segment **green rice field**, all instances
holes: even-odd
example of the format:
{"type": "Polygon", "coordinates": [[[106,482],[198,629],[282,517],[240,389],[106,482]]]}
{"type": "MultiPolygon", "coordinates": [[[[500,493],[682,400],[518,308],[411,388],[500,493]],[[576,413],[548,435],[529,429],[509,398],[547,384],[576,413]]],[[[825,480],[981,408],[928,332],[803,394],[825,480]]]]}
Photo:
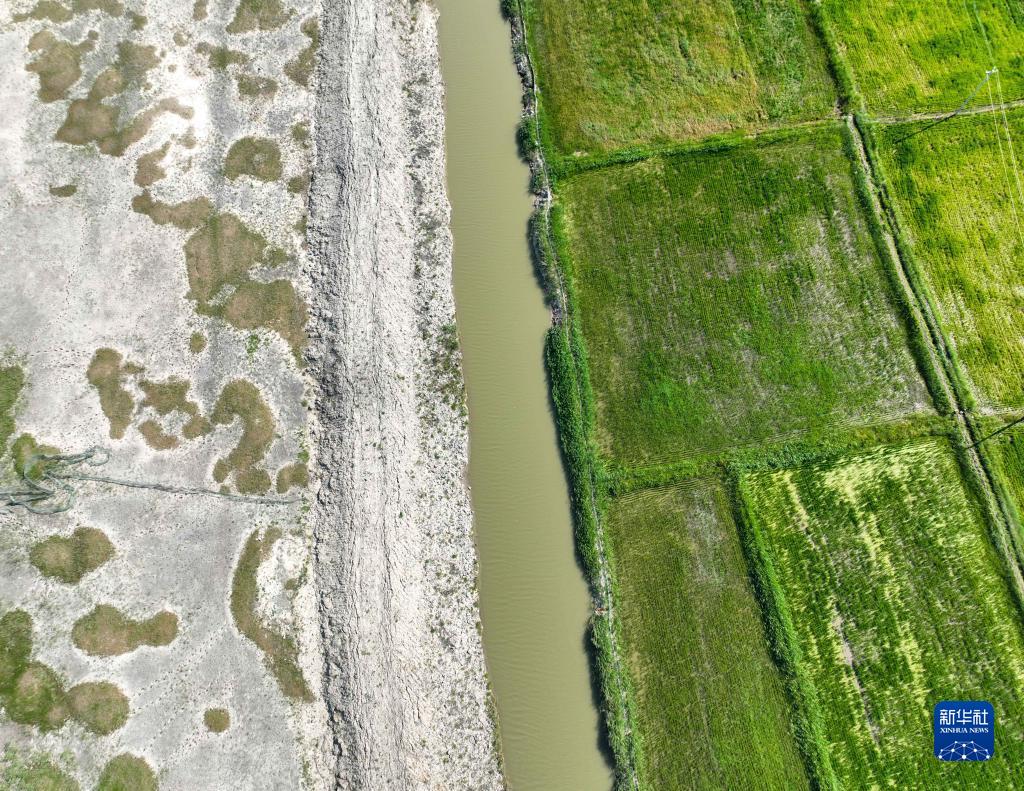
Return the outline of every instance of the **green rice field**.
{"type": "Polygon", "coordinates": [[[704,479],[681,487],[649,491],[615,501],[609,510],[608,524],[621,594],[620,614],[624,652],[636,697],[638,741],[642,744],[641,782],[644,787],[661,790],[747,788],[790,790],[808,789],[808,780],[794,741],[781,679],[769,656],[760,619],[728,501],[720,483],[704,479]]]}
{"type": "Polygon", "coordinates": [[[752,519],[754,538],[774,574],[794,631],[796,672],[808,680],[814,705],[803,713],[821,724],[834,777],[840,788],[1017,788],[1024,759],[1024,643],[1019,610],[1004,578],[1002,561],[993,548],[980,509],[963,484],[955,457],[944,440],[878,449],[834,463],[794,470],[750,474],[740,486],[752,519]],[[996,758],[969,768],[941,763],[931,755],[931,715],[934,704],[941,700],[990,700],[997,711],[996,758]]]}
{"type": "MultiPolygon", "coordinates": [[[[1006,101],[1024,97],[1024,7],[1016,0],[823,0],[822,6],[871,114],[899,117],[926,111],[953,111],[967,99],[992,65],[999,67],[999,81],[992,80],[993,98],[998,101],[997,89],[1000,85],[1006,101]]],[[[988,85],[978,94],[976,105],[989,103],[988,85]]]]}
{"type": "Polygon", "coordinates": [[[598,442],[603,452],[622,465],[662,463],[693,452],[712,451],[839,423],[862,423],[925,409],[929,399],[912,357],[885,270],[858,204],[850,164],[844,153],[839,125],[795,133],[773,143],[650,159],[632,166],[587,172],[559,185],[563,217],[563,259],[571,268],[596,400],[598,442]]]}
{"type": "Polygon", "coordinates": [[[833,111],[836,96],[823,50],[810,23],[803,0],[624,0],[612,3],[593,0],[526,0],[528,27],[539,74],[545,118],[553,147],[562,154],[606,152],[620,147],[687,140],[730,129],[759,127],[786,121],[824,118],[833,111]]]}
{"type": "Polygon", "coordinates": [[[964,366],[975,398],[987,407],[1015,407],[1024,405],[1024,170],[1024,112],[1008,112],[1005,126],[1002,113],[962,116],[905,140],[907,135],[922,128],[920,124],[880,127],[881,160],[890,182],[902,225],[917,264],[935,300],[939,319],[964,366]]]}

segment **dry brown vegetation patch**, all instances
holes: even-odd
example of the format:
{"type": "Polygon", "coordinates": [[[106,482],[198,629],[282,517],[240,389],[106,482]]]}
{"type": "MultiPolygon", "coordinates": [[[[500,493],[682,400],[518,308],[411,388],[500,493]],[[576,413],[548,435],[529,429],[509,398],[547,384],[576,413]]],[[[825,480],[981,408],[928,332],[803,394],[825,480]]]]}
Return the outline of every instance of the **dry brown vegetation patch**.
{"type": "Polygon", "coordinates": [[[297,293],[291,281],[281,279],[267,283],[248,281],[240,285],[228,300],[223,309],[223,317],[231,324],[240,329],[256,329],[262,327],[275,331],[290,345],[299,363],[306,340],[304,328],[308,318],[308,313],[305,303],[297,293]]]}
{"type": "Polygon", "coordinates": [[[259,264],[268,246],[266,240],[259,234],[251,230],[237,217],[229,212],[212,215],[205,225],[186,241],[184,249],[191,296],[202,305],[211,301],[225,285],[236,285],[244,279],[249,269],[259,264]]]}
{"type": "Polygon", "coordinates": [[[49,188],[49,192],[56,197],[61,197],[63,198],[70,197],[77,192],[77,187],[74,183],[57,186],[52,186],[49,188]]]}
{"type": "Polygon", "coordinates": [[[172,113],[189,120],[193,114],[192,109],[181,105],[176,99],[164,99],[138,114],[124,126],[119,126],[120,109],[104,104],[97,98],[74,99],[69,106],[65,120],[55,136],[56,141],[82,146],[96,143],[101,153],[111,156],[122,156],[128,147],[142,139],[159,116],[165,113],[172,113]]]}
{"type": "Polygon", "coordinates": [[[233,180],[245,175],[264,181],[275,181],[281,178],[282,172],[281,154],[278,146],[271,138],[243,137],[232,144],[225,159],[224,172],[227,178],[233,180]]]}
{"type": "Polygon", "coordinates": [[[132,208],[135,212],[146,215],[154,222],[159,225],[171,224],[179,228],[186,230],[198,227],[211,218],[215,211],[213,204],[207,198],[203,197],[180,202],[176,204],[170,204],[154,200],[148,190],[144,190],[142,194],[134,197],[132,201],[132,208]]]}
{"type": "Polygon", "coordinates": [[[32,36],[28,45],[29,51],[39,53],[36,59],[26,65],[24,69],[36,73],[39,81],[38,97],[44,102],[51,102],[66,98],[68,91],[82,75],[80,61],[82,53],[92,49],[92,42],[87,40],[75,45],[57,37],[49,30],[41,30],[32,36]]]}
{"type": "Polygon", "coordinates": [[[219,425],[230,425],[236,418],[242,421],[243,433],[237,445],[227,456],[216,463],[214,470],[215,481],[222,484],[233,470],[236,474],[236,484],[240,491],[248,490],[244,493],[263,493],[270,488],[269,475],[260,466],[273,441],[275,424],[273,414],[256,387],[246,380],[236,380],[225,385],[211,416],[212,422],[219,425]]]}
{"type": "Polygon", "coordinates": [[[57,23],[62,23],[68,21],[73,17],[73,13],[66,7],[59,3],[52,0],[39,0],[30,12],[13,15],[13,21],[18,22],[29,20],[34,20],[39,21],[48,20],[57,23]]]}
{"type": "Polygon", "coordinates": [[[139,757],[126,753],[117,756],[109,761],[105,766],[100,776],[96,791],[156,791],[158,785],[155,773],[146,761],[139,757]]]}
{"type": "Polygon", "coordinates": [[[279,494],[283,494],[295,487],[306,487],[309,483],[309,475],[307,466],[302,463],[295,463],[281,468],[277,473],[276,489],[279,494]]]}
{"type": "Polygon", "coordinates": [[[280,0],[240,0],[233,21],[226,27],[227,33],[242,33],[257,30],[269,30],[281,27],[287,20],[289,15],[285,10],[280,0]]]}
{"type": "Polygon", "coordinates": [[[147,619],[137,621],[129,618],[116,608],[109,605],[98,605],[88,614],[77,621],[72,628],[72,642],[81,650],[92,656],[112,656],[128,653],[142,646],[160,647],[168,645],[177,637],[178,619],[174,613],[165,610],[147,619]]]}
{"type": "Polygon", "coordinates": [[[227,730],[230,725],[230,714],[225,708],[212,708],[206,710],[204,714],[204,723],[210,732],[217,733],[221,733],[227,730]]]}
{"type": "Polygon", "coordinates": [[[240,96],[247,97],[255,97],[270,98],[275,94],[278,88],[278,83],[273,79],[259,75],[247,74],[238,75],[237,80],[238,89],[240,96]]]}
{"type": "Polygon", "coordinates": [[[30,551],[30,562],[45,576],[56,579],[67,584],[76,584],[87,574],[95,570],[111,559],[115,553],[114,547],[104,532],[95,528],[79,527],[68,537],[53,535],[34,545],[30,551]]]}
{"type": "Polygon", "coordinates": [[[160,180],[166,176],[166,171],[161,167],[160,163],[170,150],[170,142],[139,157],[136,164],[136,174],[133,180],[137,186],[147,187],[160,180]]]}
{"type": "Polygon", "coordinates": [[[176,412],[181,413],[189,418],[182,430],[186,439],[194,439],[210,432],[212,428],[209,421],[201,415],[198,404],[188,398],[190,383],[176,378],[171,378],[163,382],[141,381],[140,386],[145,394],[143,406],[151,406],[161,417],[176,412]]]}
{"type": "Polygon", "coordinates": [[[143,369],[139,366],[124,362],[121,353],[107,347],[97,350],[87,370],[88,381],[96,388],[99,394],[101,407],[110,424],[110,438],[121,439],[130,423],[134,409],[134,402],[132,396],[124,387],[122,383],[125,376],[141,373],[143,369]]]}
{"type": "Polygon", "coordinates": [[[309,44],[302,50],[296,58],[285,64],[284,69],[286,75],[299,85],[308,86],[311,78],[315,61],[315,55],[319,45],[319,25],[317,17],[310,17],[302,22],[301,30],[310,40],[309,44]]]}
{"type": "Polygon", "coordinates": [[[72,687],[68,693],[68,700],[72,716],[91,732],[100,735],[107,735],[122,727],[126,723],[129,712],[129,703],[125,694],[115,685],[109,682],[86,682],[72,687]]]}
{"type": "Polygon", "coordinates": [[[198,53],[207,56],[208,64],[210,68],[218,70],[225,70],[232,65],[247,65],[250,61],[250,57],[243,52],[201,41],[195,48],[198,53]]]}

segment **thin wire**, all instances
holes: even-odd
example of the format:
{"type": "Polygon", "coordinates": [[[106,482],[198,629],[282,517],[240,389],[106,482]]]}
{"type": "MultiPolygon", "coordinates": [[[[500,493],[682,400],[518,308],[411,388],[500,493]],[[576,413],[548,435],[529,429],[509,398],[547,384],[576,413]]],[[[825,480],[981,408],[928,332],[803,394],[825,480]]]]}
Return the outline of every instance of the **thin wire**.
{"type": "Polygon", "coordinates": [[[971,444],[966,446],[966,449],[970,449],[978,446],[992,438],[1010,429],[1019,424],[1024,423],[1024,416],[1022,416],[971,444]]]}
{"type": "Polygon", "coordinates": [[[984,85],[988,82],[994,72],[993,70],[989,70],[964,102],[962,103],[960,107],[951,113],[903,137],[893,141],[893,145],[901,143],[914,137],[932,128],[961,114],[970,104],[984,85]]]}
{"type": "Polygon", "coordinates": [[[299,502],[299,498],[280,498],[240,495],[199,487],[183,487],[164,484],[120,479],[78,472],[82,465],[97,467],[105,465],[111,456],[107,450],[99,447],[93,447],[77,454],[34,454],[27,459],[19,472],[25,489],[0,491],[0,507],[12,508],[21,507],[31,513],[40,515],[62,513],[74,507],[77,499],[77,490],[71,482],[96,482],[131,488],[149,489],[166,493],[220,497],[234,501],[270,505],[284,505],[299,502]]]}
{"type": "MultiPolygon", "coordinates": [[[[1024,194],[1007,116],[1004,98],[1001,87],[1001,80],[995,58],[994,51],[978,9],[976,0],[972,4],[975,20],[980,31],[990,62],[990,70],[995,72],[1001,115],[1017,190],[1017,199],[1013,196],[1013,186],[1010,182],[1005,157],[1002,146],[1002,136],[998,127],[998,119],[993,112],[993,122],[1000,153],[1001,163],[1007,183],[1007,191],[1009,196],[1019,243],[1024,247],[1024,235],[1017,209],[1018,198],[1024,211],[1024,194]]],[[[988,89],[991,106],[995,105],[990,83],[988,89]]]]}

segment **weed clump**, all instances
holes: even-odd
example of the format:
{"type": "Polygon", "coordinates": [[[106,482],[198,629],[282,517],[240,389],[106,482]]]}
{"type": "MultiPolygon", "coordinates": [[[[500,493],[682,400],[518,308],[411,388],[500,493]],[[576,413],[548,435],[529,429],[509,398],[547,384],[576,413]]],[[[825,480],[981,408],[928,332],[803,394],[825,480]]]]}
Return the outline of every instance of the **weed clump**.
{"type": "Polygon", "coordinates": [[[0,456],[6,448],[8,440],[14,431],[15,425],[13,413],[16,402],[25,382],[24,372],[20,366],[9,366],[0,368],[0,456]]]}
{"type": "Polygon", "coordinates": [[[60,678],[52,669],[39,662],[31,660],[32,646],[32,620],[25,611],[17,610],[6,613],[0,620],[0,702],[13,722],[33,726],[43,732],[58,729],[71,717],[95,733],[108,734],[121,727],[127,719],[127,699],[117,687],[107,682],[86,682],[66,691],[60,678]]]}
{"type": "Polygon", "coordinates": [[[49,189],[50,194],[56,197],[66,198],[74,195],[77,191],[77,185],[72,183],[67,185],[51,186],[49,189]]]}
{"type": "Polygon", "coordinates": [[[8,791],[80,791],[80,785],[56,765],[50,756],[43,753],[36,753],[28,757],[22,757],[12,746],[8,746],[0,758],[0,786],[8,791]]]}

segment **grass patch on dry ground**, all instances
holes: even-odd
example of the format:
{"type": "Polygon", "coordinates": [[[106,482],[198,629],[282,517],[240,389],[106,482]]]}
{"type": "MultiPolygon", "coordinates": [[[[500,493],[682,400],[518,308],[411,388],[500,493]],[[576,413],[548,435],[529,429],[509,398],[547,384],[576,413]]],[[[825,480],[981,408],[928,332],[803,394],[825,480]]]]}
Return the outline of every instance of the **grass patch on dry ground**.
{"type": "Polygon", "coordinates": [[[744,144],[721,151],[697,152],[583,173],[559,185],[562,220],[561,257],[572,277],[596,401],[598,442],[605,453],[623,465],[662,463],[692,452],[716,450],[837,423],[862,423],[921,410],[929,399],[916,367],[887,274],[858,203],[852,170],[839,125],[792,133],[771,143],[744,144]]]}
{"type": "Polygon", "coordinates": [[[8,745],[0,759],[0,786],[7,791],[79,791],[80,787],[76,781],[55,764],[52,758],[44,753],[38,753],[23,755],[8,745]]]}
{"type": "Polygon", "coordinates": [[[115,439],[123,438],[133,416],[135,404],[131,394],[123,385],[125,377],[141,373],[143,369],[135,364],[124,362],[122,355],[114,349],[100,348],[94,355],[87,370],[87,380],[98,392],[101,408],[110,425],[110,438],[115,439]]]}
{"type": "Polygon", "coordinates": [[[109,761],[105,766],[100,776],[96,791],[156,791],[158,786],[156,775],[146,761],[139,757],[125,753],[117,756],[109,761]]]}
{"type": "Polygon", "coordinates": [[[18,366],[0,367],[0,457],[6,450],[7,444],[15,429],[14,409],[25,382],[24,371],[18,366]]]}
{"type": "Polygon", "coordinates": [[[802,714],[818,729],[838,787],[993,788],[1015,786],[1024,756],[1024,644],[1019,609],[1003,575],[1005,567],[992,545],[978,505],[966,488],[948,443],[936,440],[897,447],[884,447],[834,463],[793,470],[750,474],[740,482],[751,525],[752,553],[761,558],[763,584],[775,592],[793,641],[791,659],[806,696],[802,714]],[[941,699],[991,700],[999,720],[995,760],[964,770],[936,761],[931,753],[932,707],[941,699]]]}
{"type": "Polygon", "coordinates": [[[275,181],[281,178],[282,171],[281,154],[277,143],[268,138],[244,137],[234,142],[229,149],[225,159],[224,172],[226,177],[233,180],[245,175],[264,181],[275,181]]]}
{"type": "Polygon", "coordinates": [[[283,694],[292,699],[307,702],[312,700],[312,695],[307,685],[298,662],[298,649],[293,639],[270,628],[263,623],[257,611],[257,602],[259,593],[257,575],[259,567],[269,556],[274,544],[281,536],[280,529],[270,527],[261,538],[258,529],[250,535],[243,549],[233,576],[230,607],[237,629],[262,651],[268,666],[283,694]]]}
{"type": "Polygon", "coordinates": [[[246,380],[234,380],[224,387],[211,416],[212,423],[219,425],[231,425],[237,418],[242,423],[243,433],[236,447],[224,458],[217,461],[213,473],[216,481],[223,483],[231,473],[235,473],[235,482],[239,491],[246,494],[262,494],[269,490],[271,483],[270,475],[262,466],[263,460],[273,441],[275,424],[273,414],[256,387],[246,380]]]}
{"type": "Polygon", "coordinates": [[[79,527],[68,537],[56,535],[50,536],[32,547],[29,555],[31,563],[45,576],[57,579],[67,584],[77,584],[85,575],[98,568],[114,556],[114,547],[105,534],[100,529],[79,527]]]}
{"type": "Polygon", "coordinates": [[[544,116],[551,145],[561,154],[606,152],[624,146],[666,143],[690,139],[739,127],[748,128],[786,121],[824,118],[832,111],[836,96],[823,51],[801,0],[708,0],[696,4],[679,0],[600,2],[593,0],[526,0],[527,21],[543,94],[544,116]]]}
{"type": "Polygon", "coordinates": [[[214,733],[221,733],[227,730],[230,725],[230,714],[226,709],[220,708],[207,709],[204,713],[204,723],[208,730],[214,733]]]}
{"type": "Polygon", "coordinates": [[[935,299],[938,317],[966,371],[975,398],[986,407],[1024,406],[1024,289],[1022,283],[1024,252],[1024,188],[1018,179],[1024,176],[1010,161],[1009,142],[1013,140],[1018,158],[1024,151],[1018,145],[1024,138],[1024,112],[1008,112],[1006,127],[1001,113],[959,117],[906,140],[906,136],[922,128],[922,123],[878,128],[879,153],[905,236],[926,286],[935,299]]]}
{"type": "MultiPolygon", "coordinates": [[[[870,112],[877,114],[903,116],[916,112],[954,110],[969,96],[992,64],[987,48],[983,28],[991,44],[1006,100],[1020,98],[1024,93],[1024,6],[1005,0],[833,0],[823,0],[823,8],[870,112]]],[[[987,90],[979,94],[979,103],[988,102],[987,90]]]]}
{"type": "Polygon", "coordinates": [[[70,717],[95,734],[106,735],[124,726],[128,715],[128,700],[121,690],[109,682],[85,682],[66,690],[62,679],[50,667],[31,659],[33,647],[33,626],[31,617],[25,611],[13,610],[0,617],[0,699],[6,716],[16,723],[33,726],[43,732],[59,729],[70,717]]]}
{"type": "Polygon", "coordinates": [[[160,647],[168,645],[176,638],[178,629],[178,617],[170,611],[162,611],[147,619],[135,620],[128,617],[118,609],[109,605],[98,605],[74,624],[72,631],[72,642],[80,649],[88,654],[96,656],[113,656],[131,652],[142,646],[160,647]]]}
{"type": "Polygon", "coordinates": [[[719,483],[704,479],[679,488],[653,490],[614,501],[608,512],[608,529],[615,559],[623,652],[634,690],[637,739],[642,747],[640,774],[643,786],[652,789],[702,789],[747,788],[791,790],[808,787],[808,780],[794,738],[781,678],[770,658],[728,499],[719,483]]]}

